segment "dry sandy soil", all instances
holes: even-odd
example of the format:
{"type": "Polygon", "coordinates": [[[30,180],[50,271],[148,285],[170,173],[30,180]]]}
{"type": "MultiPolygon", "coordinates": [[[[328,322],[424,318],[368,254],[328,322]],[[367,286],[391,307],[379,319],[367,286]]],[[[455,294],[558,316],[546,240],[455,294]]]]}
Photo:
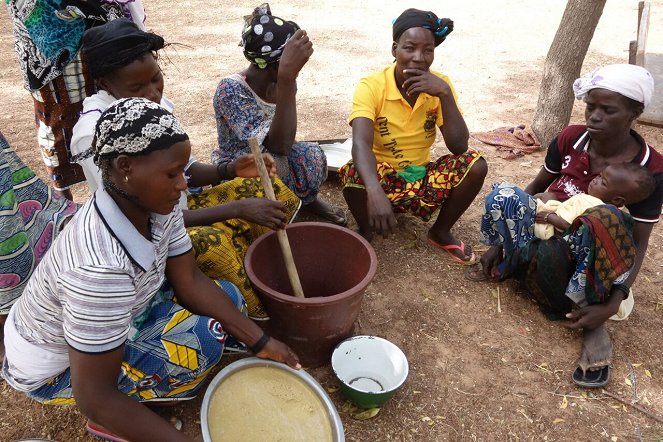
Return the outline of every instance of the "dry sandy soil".
{"type": "MultiPolygon", "coordinates": [[[[341,414],[348,441],[415,440],[419,441],[466,440],[523,440],[572,441],[663,440],[663,425],[630,405],[625,405],[599,391],[589,392],[576,388],[570,378],[580,347],[580,335],[545,319],[533,304],[519,296],[515,285],[479,283],[464,281],[461,269],[425,245],[426,224],[405,216],[394,238],[374,240],[379,262],[378,273],[366,292],[356,333],[380,335],[398,344],[408,356],[411,372],[405,387],[371,420],[359,421],[343,410],[344,400],[338,391],[330,394],[341,414]]],[[[447,73],[454,81],[471,132],[530,122],[535,108],[543,62],[566,2],[501,0],[461,2],[397,1],[304,0],[271,4],[275,14],[295,20],[310,33],[316,52],[299,77],[299,139],[343,138],[351,133],[346,122],[354,86],[361,76],[390,63],[391,21],[406,7],[435,8],[437,13],[455,19],[455,31],[437,51],[434,67],[447,73]]],[[[177,103],[176,112],[188,128],[198,158],[206,159],[217,138],[211,102],[217,80],[245,66],[238,43],[242,17],[257,5],[246,1],[184,1],[146,0],[148,27],[180,45],[169,48],[164,59],[167,95],[177,103]]],[[[653,413],[663,416],[663,382],[661,336],[663,317],[663,232],[659,226],[654,229],[646,259],[635,288],[637,307],[628,321],[608,326],[616,343],[610,393],[653,413]]],[[[85,420],[74,407],[47,407],[38,405],[0,383],[0,440],[14,440],[27,437],[46,437],[60,441],[93,440],[82,431],[85,420]]],[[[0,129],[28,163],[44,176],[35,146],[31,99],[22,87],[5,9],[0,7],[0,104],[0,129]]],[[[628,42],[635,37],[636,0],[608,2],[585,62],[584,72],[602,64],[627,61],[628,42]]],[[[525,186],[543,162],[543,152],[511,161],[501,160],[492,148],[473,141],[471,145],[484,151],[491,168],[483,192],[455,228],[456,235],[481,250],[478,240],[480,201],[491,183],[503,178],[525,186]]],[[[164,416],[182,418],[185,432],[199,438],[199,399],[163,412],[164,416]]],[[[663,130],[640,125],[636,128],[655,146],[663,149],[663,130]]],[[[310,371],[324,387],[334,390],[335,384],[328,366],[310,371]]],[[[324,187],[324,197],[344,207],[338,184],[330,180],[324,187]]],[[[89,196],[84,185],[74,189],[78,202],[89,196]]],[[[582,122],[582,104],[575,103],[573,121],[582,122]]],[[[649,40],[663,42],[660,21],[649,40]]],[[[435,155],[447,151],[438,140],[435,155]]],[[[655,10],[662,11],[663,1],[653,1],[655,10]]]]}

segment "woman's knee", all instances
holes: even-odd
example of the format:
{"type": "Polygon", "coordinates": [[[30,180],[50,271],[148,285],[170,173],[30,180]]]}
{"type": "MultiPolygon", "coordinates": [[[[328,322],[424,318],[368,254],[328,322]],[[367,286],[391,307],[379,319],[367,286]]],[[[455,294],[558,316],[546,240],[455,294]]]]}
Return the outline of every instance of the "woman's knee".
{"type": "Polygon", "coordinates": [[[487,175],[488,171],[488,165],[486,159],[482,157],[477,159],[467,173],[466,179],[468,179],[473,182],[479,182],[483,183],[484,180],[487,175]]]}
{"type": "Polygon", "coordinates": [[[244,312],[246,309],[246,302],[242,294],[240,289],[234,284],[228,280],[220,279],[215,279],[214,281],[216,285],[220,287],[224,291],[226,295],[240,312],[244,312]]]}
{"type": "Polygon", "coordinates": [[[466,172],[457,188],[458,189],[463,189],[463,192],[471,192],[473,196],[477,195],[481,189],[488,171],[488,165],[484,158],[481,157],[476,160],[466,172]]]}
{"type": "Polygon", "coordinates": [[[507,183],[493,183],[490,190],[487,194],[484,200],[484,205],[485,213],[489,213],[496,204],[500,204],[504,202],[504,198],[500,196],[501,187],[507,183]]]}
{"type": "Polygon", "coordinates": [[[363,188],[353,187],[347,186],[343,188],[342,193],[346,202],[348,206],[351,210],[356,207],[362,207],[366,205],[367,199],[366,190],[363,188]]]}

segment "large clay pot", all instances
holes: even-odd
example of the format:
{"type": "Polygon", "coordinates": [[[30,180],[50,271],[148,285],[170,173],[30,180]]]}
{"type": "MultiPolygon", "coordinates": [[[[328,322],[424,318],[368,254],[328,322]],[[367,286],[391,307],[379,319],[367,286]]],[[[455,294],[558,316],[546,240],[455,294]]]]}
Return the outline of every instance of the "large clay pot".
{"type": "Polygon", "coordinates": [[[276,234],[271,232],[258,238],[249,248],[245,257],[245,269],[270,317],[267,327],[271,335],[287,343],[299,356],[303,367],[315,367],[328,363],[335,345],[350,336],[360,309],[363,293],[375,274],[377,266],[376,254],[370,244],[358,234],[348,229],[327,223],[303,222],[289,225],[286,229],[305,298],[294,297],[276,234]]]}

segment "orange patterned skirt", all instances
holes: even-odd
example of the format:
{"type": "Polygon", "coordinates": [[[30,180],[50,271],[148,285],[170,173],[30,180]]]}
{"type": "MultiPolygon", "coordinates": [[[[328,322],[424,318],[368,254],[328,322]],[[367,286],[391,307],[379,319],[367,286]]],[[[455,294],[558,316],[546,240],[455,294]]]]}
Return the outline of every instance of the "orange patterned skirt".
{"type": "MultiPolygon", "coordinates": [[[[445,155],[434,161],[427,164],[425,176],[421,179],[410,182],[398,174],[398,170],[386,162],[378,163],[377,168],[378,179],[385,193],[391,202],[395,212],[400,213],[410,212],[427,222],[449,196],[453,188],[459,185],[474,164],[482,155],[478,152],[471,149],[460,155],[445,155]]],[[[338,175],[343,187],[365,188],[364,184],[352,161],[339,168],[338,175]]]]}

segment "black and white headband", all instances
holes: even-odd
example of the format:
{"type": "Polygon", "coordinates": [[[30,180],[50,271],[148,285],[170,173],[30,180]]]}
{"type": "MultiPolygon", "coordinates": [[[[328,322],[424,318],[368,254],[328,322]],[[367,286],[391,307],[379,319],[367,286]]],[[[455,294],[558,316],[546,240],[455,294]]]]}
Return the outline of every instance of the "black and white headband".
{"type": "Polygon", "coordinates": [[[92,146],[95,153],[94,160],[97,165],[102,157],[115,157],[121,154],[134,155],[144,155],[156,150],[165,149],[179,142],[188,140],[188,136],[175,116],[160,105],[144,98],[124,98],[114,102],[104,111],[97,122],[92,146]]]}

